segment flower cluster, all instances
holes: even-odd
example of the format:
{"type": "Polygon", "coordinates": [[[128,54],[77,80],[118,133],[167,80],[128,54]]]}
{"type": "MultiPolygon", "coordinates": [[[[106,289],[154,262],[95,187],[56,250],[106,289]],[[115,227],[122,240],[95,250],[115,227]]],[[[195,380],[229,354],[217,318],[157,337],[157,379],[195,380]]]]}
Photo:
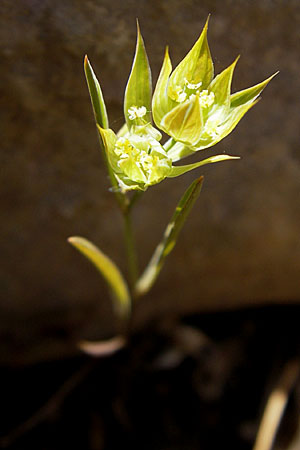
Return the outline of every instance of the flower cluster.
{"type": "Polygon", "coordinates": [[[168,177],[175,177],[202,165],[223,160],[237,158],[227,155],[220,155],[211,157],[196,163],[182,166],[172,164],[195,152],[215,145],[232,131],[247,111],[256,103],[256,99],[272,77],[250,88],[231,94],[231,81],[238,58],[227,68],[215,77],[213,64],[207,40],[207,21],[199,38],[191,50],[173,71],[167,47],[162,67],[152,98],[151,74],[144,44],[139,28],[135,56],[130,76],[126,88],[124,102],[124,112],[126,123],[117,135],[107,127],[99,126],[99,130],[109,163],[118,182],[121,191],[136,190],[144,190],[168,177]],[[167,134],[170,138],[162,146],[161,142],[161,134],[152,124],[152,115],[156,127],[167,134]]]}

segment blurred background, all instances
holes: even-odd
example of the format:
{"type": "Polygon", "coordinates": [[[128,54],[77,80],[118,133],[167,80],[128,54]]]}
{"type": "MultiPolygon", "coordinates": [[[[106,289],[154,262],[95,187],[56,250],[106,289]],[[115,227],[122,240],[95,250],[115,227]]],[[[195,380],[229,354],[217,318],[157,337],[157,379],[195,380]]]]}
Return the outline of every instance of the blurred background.
{"type": "MultiPolygon", "coordinates": [[[[87,54],[101,83],[112,129],[116,131],[123,125],[122,100],[134,53],[136,34],[135,18],[139,19],[155,83],[162,63],[165,46],[169,45],[173,67],[179,62],[198,38],[207,17],[211,13],[208,36],[217,74],[241,54],[233,82],[233,92],[254,85],[279,70],[279,74],[263,92],[262,99],[242,120],[233,133],[218,145],[185,161],[190,162],[222,152],[241,156],[241,160],[206,167],[150,188],[136,208],[134,217],[141,269],[147,263],[182,193],[197,175],[205,175],[203,190],[173,252],[152,291],[138,306],[134,318],[134,328],[139,332],[157,321],[179,320],[183,317],[206,317],[215,334],[227,324],[239,335],[239,320],[247,322],[250,328],[258,317],[262,337],[271,320],[272,333],[268,341],[271,346],[273,337],[280,342],[291,328],[293,343],[298,345],[297,318],[300,295],[300,211],[299,204],[300,182],[299,120],[300,106],[300,4],[298,0],[126,0],[20,0],[15,2],[0,0],[1,104],[1,178],[0,353],[2,367],[12,368],[78,356],[76,341],[84,338],[99,339],[113,336],[114,330],[113,314],[105,285],[92,267],[66,243],[69,235],[82,235],[93,241],[124,270],[126,266],[121,218],[113,197],[99,149],[92,111],[83,71],[83,56],[87,54]]],[[[269,354],[271,347],[266,346],[264,355],[269,354]]]]}

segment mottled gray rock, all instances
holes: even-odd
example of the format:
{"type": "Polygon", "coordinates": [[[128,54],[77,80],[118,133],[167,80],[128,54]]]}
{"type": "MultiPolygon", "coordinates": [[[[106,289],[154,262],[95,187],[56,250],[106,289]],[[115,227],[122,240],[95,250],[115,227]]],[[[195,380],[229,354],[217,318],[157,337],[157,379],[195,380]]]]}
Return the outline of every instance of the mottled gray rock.
{"type": "MultiPolygon", "coordinates": [[[[1,232],[0,302],[1,352],[4,361],[21,362],[69,354],[74,350],[77,338],[106,336],[113,332],[112,313],[104,284],[94,270],[65,242],[68,235],[83,235],[93,240],[124,269],[125,261],[122,240],[122,223],[112,195],[108,189],[108,181],[100,154],[82,67],[83,55],[87,53],[101,82],[108,108],[112,127],[116,129],[122,125],[122,97],[132,60],[135,43],[135,17],[139,17],[155,80],[161,64],[165,45],[169,44],[174,65],[180,60],[198,37],[208,13],[212,13],[209,31],[209,41],[218,72],[231,63],[238,53],[242,55],[235,74],[233,89],[237,90],[257,83],[279,69],[280,73],[263,94],[263,100],[249,112],[235,131],[214,149],[205,151],[202,156],[225,151],[242,156],[241,160],[208,167],[203,170],[205,181],[203,191],[173,253],[152,293],[137,308],[136,323],[140,325],[149,318],[212,309],[247,306],[260,303],[300,301],[300,243],[299,233],[300,151],[299,147],[300,79],[300,5],[298,0],[211,1],[175,0],[146,1],[76,0],[20,0],[16,2],[2,0],[0,4],[1,96],[1,205],[2,209],[1,232]]],[[[146,264],[181,193],[196,176],[195,172],[151,188],[135,211],[137,240],[141,254],[141,265],[146,264]]]]}

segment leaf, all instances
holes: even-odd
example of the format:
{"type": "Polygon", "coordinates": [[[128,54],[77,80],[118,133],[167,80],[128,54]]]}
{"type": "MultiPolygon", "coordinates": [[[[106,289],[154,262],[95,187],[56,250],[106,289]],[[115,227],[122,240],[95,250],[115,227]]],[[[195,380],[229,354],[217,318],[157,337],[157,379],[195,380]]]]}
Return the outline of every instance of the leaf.
{"type": "Polygon", "coordinates": [[[108,128],[109,126],[108,118],[106,108],[101,89],[100,85],[89,61],[87,55],[86,55],[84,59],[84,68],[87,82],[89,91],[94,113],[96,123],[103,128],[108,128]]]}
{"type": "Polygon", "coordinates": [[[168,176],[168,178],[171,178],[179,176],[186,173],[187,172],[204,165],[223,161],[228,160],[236,159],[240,159],[240,158],[236,156],[224,155],[216,155],[208,158],[199,162],[197,162],[192,164],[181,166],[173,166],[171,172],[168,176]]]}
{"type": "Polygon", "coordinates": [[[159,274],[162,268],[166,258],[175,246],[179,234],[192,208],[200,193],[203,181],[203,177],[200,177],[193,182],[186,191],[180,200],[170,221],[164,233],[163,238],[159,245],[157,246],[149,263],[145,270],[137,282],[135,290],[136,295],[139,296],[143,295],[149,291],[159,274]]]}
{"type": "Polygon", "coordinates": [[[68,242],[72,245],[88,259],[96,268],[101,274],[107,283],[110,289],[116,310],[122,317],[126,317],[129,315],[131,307],[131,301],[129,292],[126,281],[124,279],[120,271],[113,261],[91,242],[84,238],[76,236],[68,238],[68,242]]]}
{"type": "Polygon", "coordinates": [[[277,72],[262,82],[254,86],[235,93],[231,95],[230,100],[231,98],[231,108],[239,107],[255,100],[260,94],[267,85],[279,72],[277,72]]]}
{"type": "Polygon", "coordinates": [[[110,339],[101,341],[93,341],[83,340],[79,341],[78,346],[82,351],[91,356],[96,357],[102,357],[109,356],[115,353],[121,349],[126,345],[126,341],[125,337],[121,335],[118,335],[110,339]]]}
{"type": "Polygon", "coordinates": [[[167,46],[165,53],[163,64],[156,85],[153,96],[152,103],[152,112],[154,121],[157,127],[161,128],[161,121],[164,116],[169,112],[176,103],[169,98],[167,91],[168,86],[169,76],[172,70],[171,61],[169,55],[168,48],[167,46]]]}
{"type": "Polygon", "coordinates": [[[143,118],[147,122],[151,122],[151,99],[152,91],[151,72],[145,48],[142,36],[137,21],[137,38],[136,49],[132,68],[125,91],[124,104],[124,114],[128,128],[135,124],[135,121],[129,119],[128,110],[132,107],[145,107],[147,111],[143,118]]]}
{"type": "MultiPolygon", "coordinates": [[[[109,123],[106,108],[101,89],[100,85],[98,81],[86,54],[84,61],[84,68],[89,91],[95,118],[96,124],[99,127],[103,129],[109,129],[109,123]]],[[[125,196],[118,192],[118,183],[116,179],[113,171],[109,163],[105,146],[101,133],[97,136],[99,136],[99,141],[100,145],[110,178],[113,189],[114,189],[116,198],[122,210],[126,208],[126,200],[125,196]]]]}
{"type": "Polygon", "coordinates": [[[205,89],[209,85],[213,78],[213,64],[207,40],[207,36],[208,18],[200,36],[190,51],[174,70],[170,78],[169,89],[169,94],[172,99],[172,90],[178,86],[184,87],[185,79],[192,83],[197,83],[202,82],[201,89],[205,89]]]}

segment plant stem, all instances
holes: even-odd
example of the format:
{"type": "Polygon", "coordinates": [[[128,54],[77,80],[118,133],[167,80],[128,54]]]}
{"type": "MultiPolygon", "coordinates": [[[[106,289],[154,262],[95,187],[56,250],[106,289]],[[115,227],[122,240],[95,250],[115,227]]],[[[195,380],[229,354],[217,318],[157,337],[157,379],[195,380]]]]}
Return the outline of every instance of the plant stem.
{"type": "Polygon", "coordinates": [[[163,146],[163,147],[167,153],[176,143],[175,139],[171,138],[167,140],[163,146]]]}
{"type": "Polygon", "coordinates": [[[132,227],[131,217],[129,208],[125,211],[123,211],[124,223],[124,227],[125,243],[127,255],[129,275],[131,289],[133,289],[137,280],[138,276],[138,265],[136,249],[135,244],[132,227]]]}

